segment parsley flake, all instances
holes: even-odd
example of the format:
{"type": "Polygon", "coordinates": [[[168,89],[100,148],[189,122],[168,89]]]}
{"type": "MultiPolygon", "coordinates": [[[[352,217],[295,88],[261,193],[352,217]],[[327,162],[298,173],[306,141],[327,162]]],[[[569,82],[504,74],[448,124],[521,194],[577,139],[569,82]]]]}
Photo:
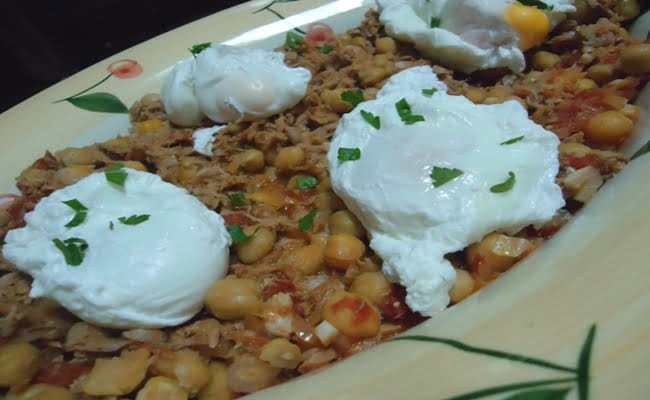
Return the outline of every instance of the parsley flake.
{"type": "Polygon", "coordinates": [[[329,45],[324,45],[320,46],[317,46],[318,51],[323,54],[328,54],[333,51],[334,47],[329,45]]]}
{"type": "Polygon", "coordinates": [[[434,166],[430,176],[432,180],[434,187],[439,187],[452,180],[460,176],[465,172],[456,168],[450,168],[440,167],[434,166]]]}
{"type": "Polygon", "coordinates": [[[424,121],[424,117],[421,115],[413,114],[410,105],[406,100],[407,99],[403,98],[394,105],[400,117],[405,124],[409,125],[424,121]]]}
{"type": "Polygon", "coordinates": [[[313,223],[314,218],[316,215],[317,211],[316,207],[310,211],[298,221],[298,225],[300,230],[304,232],[308,230],[309,230],[313,223]]]}
{"type": "Polygon", "coordinates": [[[360,103],[364,101],[364,97],[363,92],[359,89],[355,90],[351,90],[343,91],[341,94],[341,99],[346,102],[352,105],[352,107],[355,107],[360,103]]]}
{"type": "Polygon", "coordinates": [[[342,147],[338,149],[337,159],[341,161],[354,161],[360,159],[361,155],[361,150],[358,148],[344,148],[342,147]]]}
{"type": "Polygon", "coordinates": [[[315,177],[307,175],[303,175],[296,177],[295,183],[297,188],[302,190],[307,189],[311,189],[317,186],[318,185],[318,181],[315,177]]]}
{"type": "Polygon", "coordinates": [[[554,6],[553,5],[549,5],[541,1],[537,0],[518,0],[518,2],[524,5],[531,6],[535,7],[542,10],[553,10],[554,6]]]}
{"type": "Polygon", "coordinates": [[[73,237],[63,240],[57,239],[53,239],[54,245],[61,251],[67,264],[73,266],[77,266],[81,264],[85,256],[85,252],[88,247],[88,245],[86,241],[82,239],[73,237]]]}
{"type": "Polygon", "coordinates": [[[630,160],[633,160],[641,156],[650,152],[650,141],[648,141],[631,156],[630,160]]]}
{"type": "Polygon", "coordinates": [[[430,28],[436,28],[440,27],[442,20],[441,22],[441,18],[437,17],[431,17],[430,22],[430,28]]]}
{"type": "Polygon", "coordinates": [[[523,140],[526,137],[524,136],[519,136],[505,141],[500,143],[500,145],[510,145],[518,142],[523,140]]]}
{"type": "Polygon", "coordinates": [[[79,225],[85,221],[88,211],[87,207],[84,206],[79,200],[75,199],[70,199],[72,200],[63,201],[63,203],[74,210],[75,214],[73,218],[66,224],[64,226],[68,228],[74,227],[79,225]]]}
{"type": "Polygon", "coordinates": [[[142,215],[132,215],[128,217],[120,217],[119,216],[118,221],[126,225],[137,225],[148,220],[150,216],[151,215],[145,214],[142,215]]]}
{"type": "Polygon", "coordinates": [[[380,129],[380,117],[375,115],[369,111],[361,110],[360,113],[362,117],[365,121],[376,129],[380,129]]]}
{"type": "Polygon", "coordinates": [[[105,174],[106,180],[109,182],[117,185],[123,187],[128,174],[123,169],[124,165],[121,163],[116,163],[105,169],[105,174]]]}
{"type": "Polygon", "coordinates": [[[515,174],[511,171],[509,171],[508,174],[509,176],[507,180],[501,183],[495,185],[490,188],[490,191],[494,193],[502,193],[506,192],[510,190],[514,187],[516,181],[515,174]]]}
{"type": "Polygon", "coordinates": [[[205,43],[200,43],[194,45],[188,49],[191,54],[195,57],[204,50],[211,46],[213,44],[210,42],[203,42],[205,43]]]}
{"type": "Polygon", "coordinates": [[[288,31],[286,35],[285,44],[288,47],[295,50],[296,49],[300,47],[304,40],[303,36],[293,31],[288,31]]]}
{"type": "Polygon", "coordinates": [[[250,239],[255,233],[250,236],[246,235],[242,228],[236,224],[229,224],[226,228],[229,233],[234,244],[240,244],[244,243],[250,239]]]}
{"type": "Polygon", "coordinates": [[[422,94],[427,97],[432,97],[437,91],[437,89],[436,88],[432,88],[430,89],[424,89],[422,90],[422,94]]]}
{"type": "Polygon", "coordinates": [[[245,200],[245,194],[242,192],[235,192],[237,193],[228,194],[227,196],[233,207],[241,207],[245,205],[244,198],[245,200]]]}

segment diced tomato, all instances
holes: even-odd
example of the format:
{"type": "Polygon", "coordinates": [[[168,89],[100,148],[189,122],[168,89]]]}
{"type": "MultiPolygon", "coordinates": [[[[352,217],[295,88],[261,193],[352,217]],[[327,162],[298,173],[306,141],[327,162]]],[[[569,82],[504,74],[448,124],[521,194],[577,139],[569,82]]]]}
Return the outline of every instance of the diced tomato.
{"type": "Polygon", "coordinates": [[[331,39],[334,34],[332,28],[328,25],[324,23],[319,22],[309,25],[307,29],[307,33],[305,37],[305,43],[309,46],[313,48],[331,39]]]}
{"type": "Polygon", "coordinates": [[[42,383],[61,386],[68,386],[81,376],[87,373],[92,369],[93,363],[83,362],[52,361],[42,366],[37,373],[34,379],[35,383],[42,383]]]}
{"type": "Polygon", "coordinates": [[[382,307],[381,312],[383,319],[390,322],[402,324],[408,327],[413,326],[425,320],[426,318],[417,313],[413,312],[406,304],[406,291],[404,287],[393,283],[391,293],[385,305],[382,307]]]}
{"type": "Polygon", "coordinates": [[[251,218],[246,215],[242,213],[232,213],[228,214],[222,215],[226,224],[231,225],[233,224],[243,226],[248,226],[256,224],[251,218]]]}
{"type": "Polygon", "coordinates": [[[274,276],[262,289],[262,296],[263,300],[266,300],[278,293],[286,293],[295,291],[295,286],[293,282],[287,277],[284,274],[274,276]]]}

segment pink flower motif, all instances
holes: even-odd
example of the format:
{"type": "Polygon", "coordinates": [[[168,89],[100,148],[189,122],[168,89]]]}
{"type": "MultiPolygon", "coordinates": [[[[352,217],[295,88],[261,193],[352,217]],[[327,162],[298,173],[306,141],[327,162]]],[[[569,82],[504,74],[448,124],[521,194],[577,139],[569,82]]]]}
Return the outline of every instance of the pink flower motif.
{"type": "Polygon", "coordinates": [[[124,79],[133,78],[139,76],[143,72],[143,68],[137,61],[128,59],[120,60],[111,63],[107,68],[108,72],[117,78],[124,79]]]}
{"type": "Polygon", "coordinates": [[[305,41],[309,47],[314,47],[320,45],[330,40],[333,36],[333,31],[331,27],[324,23],[319,22],[312,24],[307,27],[307,33],[305,37],[305,41]]]}

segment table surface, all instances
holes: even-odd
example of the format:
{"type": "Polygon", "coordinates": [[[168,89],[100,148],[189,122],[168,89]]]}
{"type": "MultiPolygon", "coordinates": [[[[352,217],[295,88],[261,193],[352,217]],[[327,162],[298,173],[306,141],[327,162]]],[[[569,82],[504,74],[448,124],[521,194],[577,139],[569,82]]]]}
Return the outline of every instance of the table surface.
{"type": "Polygon", "coordinates": [[[24,0],[19,2],[7,1],[0,6],[0,54],[4,55],[5,61],[0,63],[0,77],[2,89],[0,93],[0,112],[4,111],[53,84],[103,59],[157,35],[234,5],[245,2],[241,0],[194,0],[186,2],[175,0],[140,0],[136,1],[116,0],[66,0],[62,2],[46,0],[24,0]]]}

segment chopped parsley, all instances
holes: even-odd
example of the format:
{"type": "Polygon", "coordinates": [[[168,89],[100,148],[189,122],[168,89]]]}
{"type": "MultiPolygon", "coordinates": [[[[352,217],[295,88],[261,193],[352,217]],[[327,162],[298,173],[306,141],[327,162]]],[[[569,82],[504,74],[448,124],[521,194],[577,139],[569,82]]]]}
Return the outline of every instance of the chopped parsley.
{"type": "Polygon", "coordinates": [[[320,46],[317,46],[318,51],[323,54],[328,54],[333,51],[334,47],[329,45],[324,45],[320,46]]]}
{"type": "Polygon", "coordinates": [[[191,47],[188,49],[191,54],[196,57],[196,56],[204,50],[211,46],[212,42],[203,42],[205,43],[196,44],[191,47]]]}
{"type": "Polygon", "coordinates": [[[61,251],[67,264],[73,266],[77,266],[81,264],[85,256],[85,252],[88,247],[87,242],[82,239],[73,237],[68,239],[63,240],[57,239],[53,239],[54,245],[61,251]]]}
{"type": "Polygon", "coordinates": [[[298,189],[311,189],[317,186],[318,185],[318,181],[315,177],[307,175],[301,175],[296,178],[295,182],[298,189]]]}
{"type": "Polygon", "coordinates": [[[405,124],[409,125],[414,124],[418,122],[424,121],[424,117],[422,115],[412,114],[411,108],[409,104],[404,97],[396,103],[395,102],[395,107],[399,116],[405,124]]]}
{"type": "Polygon", "coordinates": [[[337,159],[341,161],[354,161],[360,159],[361,155],[361,150],[358,148],[344,148],[342,147],[338,149],[337,159]]]}
{"type": "Polygon", "coordinates": [[[380,117],[375,115],[369,111],[361,110],[360,112],[362,117],[365,121],[376,129],[380,129],[380,117]]]}
{"type": "Polygon", "coordinates": [[[236,224],[229,224],[226,228],[230,235],[234,244],[240,244],[244,243],[250,239],[255,233],[250,236],[246,235],[242,228],[236,224]]]}
{"type": "Polygon", "coordinates": [[[112,165],[105,170],[105,176],[107,181],[117,185],[123,187],[128,174],[123,169],[124,165],[121,163],[117,163],[112,165]]]}
{"type": "Polygon", "coordinates": [[[649,141],[645,144],[631,156],[630,160],[633,160],[645,154],[650,152],[650,141],[649,141]]]}
{"type": "Polygon", "coordinates": [[[510,190],[514,187],[516,180],[515,174],[511,171],[509,171],[508,174],[509,176],[507,180],[501,183],[495,185],[490,188],[490,191],[494,193],[502,193],[506,192],[510,190]]]}
{"type": "Polygon", "coordinates": [[[241,207],[245,205],[244,198],[245,200],[245,194],[242,192],[235,192],[237,193],[228,194],[227,196],[233,207],[241,207]]]}
{"type": "Polygon", "coordinates": [[[311,228],[315,216],[317,212],[317,211],[316,207],[310,211],[298,221],[298,225],[300,230],[304,232],[311,228]]]}
{"type": "Polygon", "coordinates": [[[288,47],[295,50],[299,48],[304,41],[304,37],[299,34],[293,31],[288,31],[286,35],[285,44],[288,47]]]}
{"type": "Polygon", "coordinates": [[[525,136],[519,136],[505,141],[500,143],[500,145],[510,145],[518,142],[523,140],[525,136]]]}
{"type": "Polygon", "coordinates": [[[549,5],[542,1],[536,0],[518,0],[518,2],[524,5],[531,6],[535,7],[542,10],[553,10],[553,5],[549,5]]]}
{"type": "Polygon", "coordinates": [[[440,167],[434,166],[430,176],[432,180],[434,187],[439,187],[452,180],[460,176],[464,173],[463,171],[455,168],[450,168],[440,167]]]}
{"type": "Polygon", "coordinates": [[[430,22],[430,28],[436,28],[440,27],[442,21],[441,20],[439,17],[431,17],[430,22]]]}
{"type": "Polygon", "coordinates": [[[432,97],[437,91],[437,89],[436,88],[432,88],[430,89],[424,89],[422,90],[422,94],[427,97],[432,97]]]}
{"type": "Polygon", "coordinates": [[[341,94],[341,99],[346,102],[350,104],[354,107],[360,103],[364,101],[364,97],[363,92],[359,89],[355,90],[351,90],[343,91],[341,94]]]}
{"type": "Polygon", "coordinates": [[[132,215],[128,217],[120,217],[119,216],[118,221],[126,225],[137,225],[148,220],[150,216],[151,215],[145,214],[142,215],[132,215]]]}
{"type": "Polygon", "coordinates": [[[79,225],[85,221],[88,211],[87,207],[84,206],[79,200],[75,199],[70,199],[72,200],[63,201],[63,203],[74,210],[75,214],[73,218],[66,224],[64,226],[68,228],[74,227],[79,225]]]}

